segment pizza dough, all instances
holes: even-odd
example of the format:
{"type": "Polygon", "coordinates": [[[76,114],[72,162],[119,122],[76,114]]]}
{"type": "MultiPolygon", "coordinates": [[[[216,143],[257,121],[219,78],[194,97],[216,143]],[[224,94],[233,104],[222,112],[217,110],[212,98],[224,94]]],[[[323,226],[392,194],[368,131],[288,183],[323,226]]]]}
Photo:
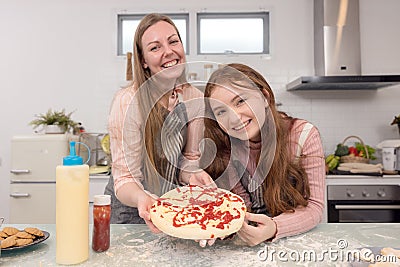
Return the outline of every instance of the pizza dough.
{"type": "Polygon", "coordinates": [[[223,189],[217,188],[195,186],[189,185],[174,189],[166,193],[154,203],[150,210],[151,220],[156,227],[165,233],[169,235],[185,239],[209,239],[227,236],[238,231],[242,227],[246,210],[245,203],[241,197],[223,189]]]}

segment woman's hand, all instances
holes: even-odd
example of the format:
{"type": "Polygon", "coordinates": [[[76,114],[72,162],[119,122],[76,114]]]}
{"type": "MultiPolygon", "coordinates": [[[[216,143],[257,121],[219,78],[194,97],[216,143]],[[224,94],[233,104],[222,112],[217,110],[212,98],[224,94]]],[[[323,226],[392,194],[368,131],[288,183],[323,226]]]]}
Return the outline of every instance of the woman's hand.
{"type": "Polygon", "coordinates": [[[150,193],[150,192],[144,190],[140,190],[142,191],[138,194],[137,206],[139,214],[140,217],[144,219],[145,222],[149,228],[153,233],[158,233],[162,232],[152,223],[150,216],[150,209],[153,204],[158,198],[156,195],[150,193]]]}
{"type": "Polygon", "coordinates": [[[204,186],[217,187],[215,183],[208,173],[203,170],[201,170],[201,171],[193,173],[191,175],[189,178],[189,184],[192,185],[204,186]]]}
{"type": "MultiPolygon", "coordinates": [[[[194,173],[190,176],[189,180],[189,184],[192,185],[204,186],[217,187],[215,183],[208,173],[203,170],[199,172],[194,173]]],[[[206,247],[207,245],[211,246],[215,243],[216,239],[207,239],[209,240],[203,239],[205,240],[197,240],[195,241],[199,243],[200,247],[206,247]]]]}
{"type": "Polygon", "coordinates": [[[267,215],[250,213],[246,212],[245,221],[241,229],[239,230],[238,235],[245,243],[251,246],[257,245],[264,241],[272,238],[276,235],[277,229],[276,223],[269,217],[267,215]],[[248,223],[249,221],[257,223],[257,226],[253,226],[248,223]]]}
{"type": "Polygon", "coordinates": [[[209,246],[211,246],[215,243],[216,239],[207,239],[209,240],[204,239],[202,240],[194,240],[199,243],[200,247],[206,247],[208,243],[209,246]]]}

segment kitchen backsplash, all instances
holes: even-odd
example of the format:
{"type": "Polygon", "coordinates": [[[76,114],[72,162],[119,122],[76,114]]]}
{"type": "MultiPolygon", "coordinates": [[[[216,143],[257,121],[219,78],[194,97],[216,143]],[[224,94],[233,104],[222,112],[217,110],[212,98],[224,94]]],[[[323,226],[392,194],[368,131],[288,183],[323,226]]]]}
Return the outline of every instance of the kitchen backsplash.
{"type": "MultiPolygon", "coordinates": [[[[269,74],[264,74],[267,79],[274,90],[278,102],[282,103],[281,110],[287,112],[291,115],[297,117],[307,119],[319,128],[326,154],[333,152],[337,144],[343,141],[347,136],[352,135],[358,136],[367,144],[374,147],[383,140],[390,139],[400,139],[398,128],[394,125],[390,125],[395,115],[400,114],[399,104],[400,94],[400,85],[373,90],[330,91],[313,91],[291,92],[286,91],[286,87],[285,76],[269,74]]],[[[354,140],[348,140],[351,144],[354,140]]]]}

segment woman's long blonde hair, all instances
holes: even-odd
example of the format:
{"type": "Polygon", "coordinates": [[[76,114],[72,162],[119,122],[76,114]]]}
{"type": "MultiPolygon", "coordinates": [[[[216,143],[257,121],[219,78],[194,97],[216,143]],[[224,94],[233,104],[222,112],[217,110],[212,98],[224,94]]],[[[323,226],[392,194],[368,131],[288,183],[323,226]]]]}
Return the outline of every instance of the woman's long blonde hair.
{"type": "MultiPolygon", "coordinates": [[[[134,38],[134,79],[133,84],[139,99],[139,108],[144,120],[146,121],[145,128],[142,134],[145,144],[146,151],[143,152],[145,161],[144,168],[144,173],[147,185],[151,188],[153,193],[160,194],[160,179],[165,173],[166,166],[168,162],[166,158],[160,154],[160,150],[157,146],[155,139],[158,137],[166,115],[167,115],[167,110],[158,103],[158,99],[155,99],[151,91],[156,89],[151,87],[156,84],[148,80],[152,77],[152,75],[149,68],[144,68],[143,66],[144,60],[142,42],[143,35],[149,27],[161,21],[164,21],[172,25],[175,29],[180,40],[182,41],[177,27],[169,17],[161,14],[151,13],[144,17],[139,24],[136,30],[134,38]]],[[[185,73],[182,73],[182,75],[177,81],[184,81],[185,73]]]]}
{"type": "MultiPolygon", "coordinates": [[[[218,178],[224,171],[228,164],[226,155],[230,153],[230,137],[219,126],[211,111],[210,105],[208,99],[219,84],[235,84],[242,81],[248,84],[249,81],[257,87],[268,102],[268,111],[271,115],[274,121],[276,129],[276,141],[275,156],[270,169],[260,173],[267,173],[262,185],[264,202],[269,213],[274,216],[287,211],[292,211],[298,206],[307,206],[310,195],[310,191],[307,174],[299,161],[294,161],[289,148],[290,141],[290,131],[296,119],[289,116],[285,113],[278,111],[276,108],[275,98],[272,90],[267,82],[261,74],[246,65],[233,63],[235,64],[229,64],[215,71],[211,76],[206,86],[205,93],[206,110],[213,119],[205,119],[205,137],[213,140],[217,148],[217,154],[212,164],[208,167],[207,172],[212,175],[214,179],[218,178]]],[[[268,151],[262,148],[259,163],[261,169],[270,167],[263,166],[267,161],[268,151]]],[[[251,85],[249,89],[255,89],[251,85]]]]}

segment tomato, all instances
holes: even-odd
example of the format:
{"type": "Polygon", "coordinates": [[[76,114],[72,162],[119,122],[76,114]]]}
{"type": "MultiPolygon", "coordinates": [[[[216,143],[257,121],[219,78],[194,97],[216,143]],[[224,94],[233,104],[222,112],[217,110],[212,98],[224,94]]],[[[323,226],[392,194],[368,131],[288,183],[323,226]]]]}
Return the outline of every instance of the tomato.
{"type": "Polygon", "coordinates": [[[352,153],[354,156],[358,156],[358,152],[356,148],[357,147],[352,147],[354,146],[350,147],[349,148],[349,152],[350,156],[352,153]]]}

